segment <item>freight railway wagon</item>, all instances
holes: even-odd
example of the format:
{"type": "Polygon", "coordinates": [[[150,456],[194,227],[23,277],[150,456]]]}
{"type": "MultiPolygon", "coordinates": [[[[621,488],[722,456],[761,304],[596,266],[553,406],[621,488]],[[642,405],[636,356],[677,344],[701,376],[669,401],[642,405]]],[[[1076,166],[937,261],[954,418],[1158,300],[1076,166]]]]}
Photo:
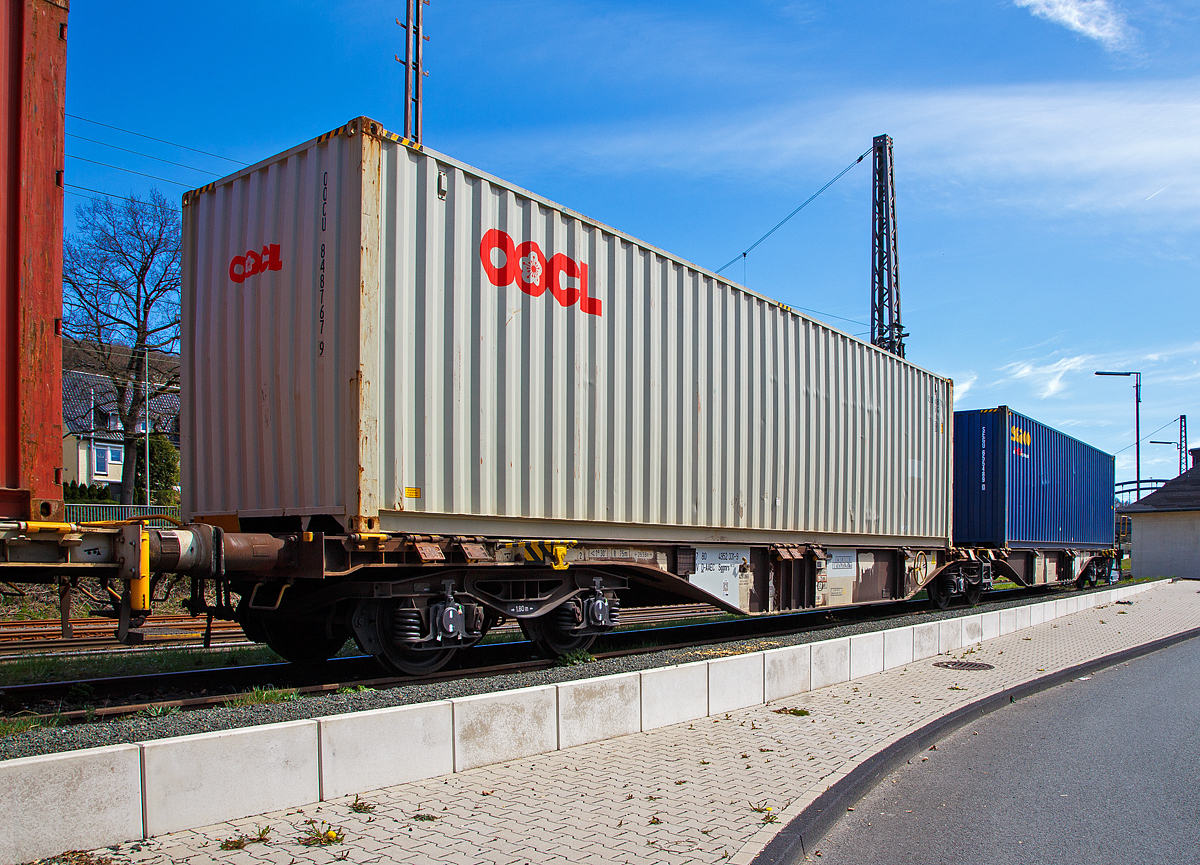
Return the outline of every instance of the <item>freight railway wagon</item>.
{"type": "Polygon", "coordinates": [[[247,633],[295,661],[328,658],[351,636],[388,667],[412,673],[435,670],[497,623],[512,618],[547,653],[583,648],[618,623],[619,607],[690,598],[745,612],[879,602],[910,597],[941,569],[951,568],[952,382],[561,206],[389,133],[374,120],[360,119],[183,197],[182,478],[184,516],[195,524],[168,540],[169,554],[205,560],[194,574],[193,611],[240,621],[247,633]],[[204,601],[206,580],[219,582],[218,604],[204,601]],[[239,537],[236,559],[215,561],[239,537]]]}
{"type": "Polygon", "coordinates": [[[1003,406],[991,409],[954,412],[954,543],[965,560],[930,583],[929,596],[942,608],[953,594],[963,593],[972,602],[997,576],[1026,587],[1075,582],[1078,586],[1108,579],[1115,556],[1114,457],[1003,406]]]}

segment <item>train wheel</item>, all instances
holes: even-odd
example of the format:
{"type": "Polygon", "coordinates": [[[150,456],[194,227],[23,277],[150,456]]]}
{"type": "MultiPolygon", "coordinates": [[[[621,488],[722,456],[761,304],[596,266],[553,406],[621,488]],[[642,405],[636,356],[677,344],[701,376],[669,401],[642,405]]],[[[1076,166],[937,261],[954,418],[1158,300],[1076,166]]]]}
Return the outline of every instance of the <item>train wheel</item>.
{"type": "Polygon", "coordinates": [[[400,606],[397,602],[364,598],[354,611],[351,622],[354,635],[362,651],[372,655],[381,666],[392,673],[417,676],[428,675],[444,667],[454,656],[456,648],[423,650],[413,647],[421,638],[424,625],[420,611],[413,607],[400,606]]]}
{"type": "Polygon", "coordinates": [[[268,647],[288,661],[294,663],[306,663],[323,662],[337,654],[349,638],[350,632],[343,626],[333,626],[332,636],[328,636],[325,624],[276,618],[260,620],[259,625],[268,647]]]}
{"type": "Polygon", "coordinates": [[[1102,566],[1099,561],[1093,561],[1089,566],[1087,570],[1088,584],[1091,588],[1097,586],[1100,571],[1102,566]]]}
{"type": "Polygon", "coordinates": [[[236,618],[246,637],[251,641],[257,643],[267,643],[267,635],[261,615],[249,609],[247,599],[243,598],[239,603],[236,610],[236,618]]]}
{"type": "Polygon", "coordinates": [[[949,608],[952,595],[952,584],[948,576],[943,574],[937,577],[932,581],[926,587],[929,598],[935,607],[940,610],[945,610],[949,608]]]}
{"type": "Polygon", "coordinates": [[[393,644],[386,647],[384,652],[374,656],[381,665],[392,672],[415,676],[428,675],[441,669],[452,659],[456,652],[456,648],[428,651],[418,651],[393,644]]]}
{"type": "Polygon", "coordinates": [[[983,593],[983,589],[982,584],[971,585],[967,584],[965,592],[965,596],[967,603],[971,606],[977,606],[981,601],[983,593]]]}
{"type": "Polygon", "coordinates": [[[579,608],[574,603],[568,602],[544,616],[533,619],[520,619],[519,624],[527,639],[537,647],[539,653],[546,657],[556,657],[576,651],[585,651],[593,645],[596,639],[596,634],[580,635],[570,633],[569,628],[576,623],[575,615],[579,608]]]}

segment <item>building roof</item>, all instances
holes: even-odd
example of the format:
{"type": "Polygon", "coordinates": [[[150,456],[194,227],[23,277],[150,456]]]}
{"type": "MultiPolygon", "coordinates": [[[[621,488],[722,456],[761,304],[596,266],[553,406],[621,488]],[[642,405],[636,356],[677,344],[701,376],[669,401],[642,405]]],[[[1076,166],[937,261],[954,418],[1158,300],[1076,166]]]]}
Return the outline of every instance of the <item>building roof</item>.
{"type": "Polygon", "coordinates": [[[1191,449],[1192,461],[1192,468],[1188,471],[1165,484],[1159,489],[1135,502],[1117,509],[1119,513],[1134,515],[1142,513],[1200,510],[1200,448],[1191,449]]]}
{"type": "MultiPolygon", "coordinates": [[[[62,376],[62,396],[64,425],[71,434],[101,442],[121,443],[125,435],[120,428],[108,428],[96,423],[96,410],[115,414],[117,409],[117,394],[110,380],[105,376],[81,371],[64,369],[62,376]]],[[[166,393],[151,397],[149,411],[154,429],[163,431],[174,444],[178,445],[178,427],[176,422],[180,409],[179,393],[166,393]]]]}

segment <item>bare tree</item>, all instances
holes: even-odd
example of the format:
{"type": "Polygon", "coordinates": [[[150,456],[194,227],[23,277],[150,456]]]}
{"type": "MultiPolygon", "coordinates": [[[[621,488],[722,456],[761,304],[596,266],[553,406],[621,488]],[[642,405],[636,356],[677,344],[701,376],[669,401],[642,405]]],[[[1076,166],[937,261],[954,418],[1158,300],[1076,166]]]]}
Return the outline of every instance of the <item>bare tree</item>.
{"type": "MultiPolygon", "coordinates": [[[[76,342],[75,349],[90,371],[110,380],[116,398],[110,411],[116,414],[122,429],[126,454],[133,454],[139,443],[148,378],[150,399],[178,387],[178,364],[164,355],[178,351],[179,332],[181,215],[160,193],[152,189],[146,201],[133,194],[125,201],[94,200],[76,209],[79,231],[64,240],[64,332],[76,342]]],[[[121,504],[133,504],[136,459],[126,458],[122,468],[121,504]]]]}

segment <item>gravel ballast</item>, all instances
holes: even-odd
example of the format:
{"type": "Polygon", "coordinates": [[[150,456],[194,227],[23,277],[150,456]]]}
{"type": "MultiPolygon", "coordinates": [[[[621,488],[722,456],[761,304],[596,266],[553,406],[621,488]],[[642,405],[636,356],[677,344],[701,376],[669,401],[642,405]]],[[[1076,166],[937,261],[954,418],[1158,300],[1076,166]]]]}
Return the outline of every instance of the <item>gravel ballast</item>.
{"type": "Polygon", "coordinates": [[[485,677],[469,678],[349,693],[302,697],[286,702],[245,707],[217,707],[157,717],[127,716],[114,720],[34,729],[0,740],[0,760],[159,739],[462,697],[656,668],[769,649],[792,646],[1025,605],[1045,600],[1051,595],[1043,594],[983,603],[973,608],[955,606],[946,611],[929,610],[887,619],[840,624],[796,634],[747,639],[596,660],[591,663],[485,677]]]}

